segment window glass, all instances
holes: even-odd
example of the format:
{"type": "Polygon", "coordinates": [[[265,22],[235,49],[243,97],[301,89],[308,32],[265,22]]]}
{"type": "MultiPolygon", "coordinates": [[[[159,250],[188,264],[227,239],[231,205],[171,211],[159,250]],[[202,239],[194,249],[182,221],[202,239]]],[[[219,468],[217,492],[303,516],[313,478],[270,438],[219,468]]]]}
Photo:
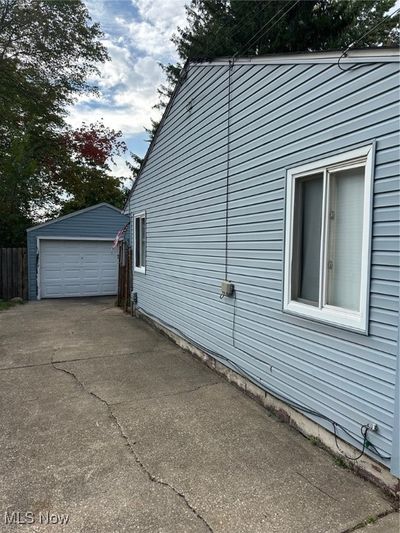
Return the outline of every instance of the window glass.
{"type": "Polygon", "coordinates": [[[322,174],[296,179],[294,213],[293,263],[292,268],[292,299],[299,300],[312,305],[318,305],[320,285],[320,261],[322,214],[323,180],[322,174]]]}
{"type": "Polygon", "coordinates": [[[141,264],[141,219],[142,218],[139,217],[135,218],[135,266],[140,268],[141,264]]]}
{"type": "Polygon", "coordinates": [[[146,229],[145,227],[146,221],[145,217],[141,217],[141,239],[140,243],[141,261],[141,266],[145,267],[145,255],[146,251],[145,242],[146,229]]]}
{"type": "Polygon", "coordinates": [[[360,310],[361,267],[362,259],[363,208],[364,204],[364,167],[360,167],[341,171],[337,171],[330,174],[328,226],[327,303],[334,306],[356,311],[360,310]]]}

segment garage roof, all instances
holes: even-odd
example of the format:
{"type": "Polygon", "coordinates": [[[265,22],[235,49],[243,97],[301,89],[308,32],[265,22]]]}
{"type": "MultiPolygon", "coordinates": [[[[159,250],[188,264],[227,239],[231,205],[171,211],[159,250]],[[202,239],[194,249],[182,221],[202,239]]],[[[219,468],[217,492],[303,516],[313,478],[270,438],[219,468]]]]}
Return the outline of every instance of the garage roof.
{"type": "Polygon", "coordinates": [[[35,225],[31,227],[26,230],[27,232],[41,228],[55,223],[66,219],[74,217],[81,214],[98,208],[102,206],[105,206],[114,210],[120,214],[122,214],[121,210],[110,204],[105,202],[103,202],[98,204],[85,208],[63,216],[50,220],[41,224],[35,225]]]}

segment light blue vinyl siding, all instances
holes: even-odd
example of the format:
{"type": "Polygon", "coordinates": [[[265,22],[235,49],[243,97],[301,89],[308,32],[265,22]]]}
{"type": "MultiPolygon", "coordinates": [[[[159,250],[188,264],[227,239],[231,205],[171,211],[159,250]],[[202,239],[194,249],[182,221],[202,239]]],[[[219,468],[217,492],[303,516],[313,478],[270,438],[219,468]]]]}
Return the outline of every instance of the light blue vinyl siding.
{"type": "MultiPolygon", "coordinates": [[[[231,99],[230,144],[227,136],[228,66],[192,65],[171,106],[131,198],[130,213],[147,212],[147,249],[146,274],[134,273],[134,285],[140,308],[166,322],[206,348],[219,353],[241,367],[265,389],[316,410],[342,424],[360,441],[360,424],[377,422],[380,430],[370,438],[383,454],[392,455],[399,304],[399,265],[398,78],[398,64],[360,64],[353,70],[341,72],[335,63],[334,64],[234,65],[231,79],[231,99]],[[285,183],[287,169],[374,143],[376,147],[374,182],[369,334],[365,335],[287,314],[282,311],[285,183]],[[235,283],[236,298],[219,298],[219,285],[224,278],[227,154],[229,149],[230,170],[228,200],[228,279],[235,283]]],[[[331,431],[333,426],[320,419],[315,419],[331,431]]]]}
{"type": "Polygon", "coordinates": [[[107,238],[114,239],[118,231],[123,228],[128,221],[129,217],[120,213],[118,210],[106,204],[100,204],[96,207],[73,216],[56,220],[52,223],[27,232],[28,277],[29,299],[37,299],[37,237],[58,237],[63,238],[80,237],[107,238]]]}

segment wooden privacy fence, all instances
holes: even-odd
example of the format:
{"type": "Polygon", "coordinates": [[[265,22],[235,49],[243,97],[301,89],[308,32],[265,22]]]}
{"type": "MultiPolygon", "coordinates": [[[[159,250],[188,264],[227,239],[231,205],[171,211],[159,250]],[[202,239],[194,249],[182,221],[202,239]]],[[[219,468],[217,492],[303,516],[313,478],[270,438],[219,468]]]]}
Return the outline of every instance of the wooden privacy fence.
{"type": "Polygon", "coordinates": [[[16,297],[20,297],[26,300],[28,296],[27,267],[27,257],[26,248],[0,248],[0,299],[10,299],[16,297]]]}
{"type": "Polygon", "coordinates": [[[128,311],[130,304],[130,297],[132,280],[131,265],[131,249],[126,241],[120,241],[119,246],[119,256],[118,279],[118,306],[122,308],[126,311],[128,311]]]}

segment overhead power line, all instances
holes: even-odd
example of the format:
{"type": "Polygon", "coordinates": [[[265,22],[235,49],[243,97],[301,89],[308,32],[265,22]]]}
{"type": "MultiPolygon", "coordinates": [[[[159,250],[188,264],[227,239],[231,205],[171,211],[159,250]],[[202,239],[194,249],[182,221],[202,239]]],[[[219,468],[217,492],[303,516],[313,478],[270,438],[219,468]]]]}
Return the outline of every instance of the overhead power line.
{"type": "Polygon", "coordinates": [[[239,55],[243,55],[258,41],[269,31],[287,14],[300,2],[300,0],[296,0],[293,4],[289,6],[279,18],[273,22],[276,17],[287,7],[285,6],[278,11],[272,18],[268,20],[266,24],[247,42],[243,51],[239,53],[237,52],[233,55],[233,59],[239,55]],[[272,21],[274,24],[270,25],[272,21]]]}
{"type": "MultiPolygon", "coordinates": [[[[250,44],[264,29],[284,10],[286,6],[283,6],[281,9],[276,12],[274,16],[265,23],[249,40],[244,46],[244,50],[248,50],[251,45],[250,44]]],[[[233,55],[233,59],[234,58],[242,53],[238,51],[233,55]]],[[[266,2],[264,10],[268,5],[268,2],[266,2]]],[[[269,3],[273,3],[271,2],[273,1],[269,2],[269,3]]]]}
{"type": "Polygon", "coordinates": [[[385,17],[378,23],[372,28],[365,33],[358,39],[350,44],[343,52],[341,56],[338,58],[337,66],[341,69],[339,70],[346,71],[351,69],[345,69],[340,66],[340,62],[343,58],[347,56],[348,51],[379,27],[383,24],[388,20],[392,19],[396,14],[400,12],[400,8],[399,8],[391,14],[385,17]]]}

